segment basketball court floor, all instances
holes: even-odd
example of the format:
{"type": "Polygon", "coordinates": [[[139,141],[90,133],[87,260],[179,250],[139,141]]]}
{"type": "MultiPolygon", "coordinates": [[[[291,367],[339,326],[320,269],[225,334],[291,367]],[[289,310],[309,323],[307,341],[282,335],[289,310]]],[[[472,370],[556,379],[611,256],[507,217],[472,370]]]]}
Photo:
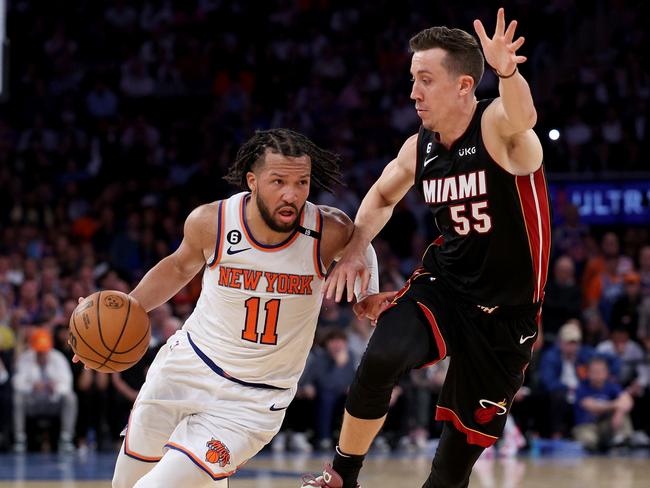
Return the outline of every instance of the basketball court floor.
{"type": "MultiPolygon", "coordinates": [[[[646,451],[635,451],[625,455],[553,457],[479,460],[473,472],[470,488],[585,488],[650,488],[650,453],[646,451]]],[[[109,488],[115,457],[111,454],[92,454],[84,455],[61,456],[44,454],[14,455],[8,454],[0,455],[0,488],[109,488]]],[[[305,472],[318,472],[327,458],[319,456],[280,455],[262,454],[252,460],[230,480],[230,488],[298,488],[300,477],[305,472]]],[[[419,488],[429,472],[430,454],[407,455],[392,454],[371,456],[365,464],[360,481],[362,487],[419,488]]]]}

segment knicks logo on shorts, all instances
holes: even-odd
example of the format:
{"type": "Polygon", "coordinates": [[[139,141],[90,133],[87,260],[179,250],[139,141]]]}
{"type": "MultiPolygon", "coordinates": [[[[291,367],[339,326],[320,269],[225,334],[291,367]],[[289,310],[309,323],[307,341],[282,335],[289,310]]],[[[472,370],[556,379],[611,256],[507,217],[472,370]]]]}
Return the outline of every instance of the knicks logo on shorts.
{"type": "Polygon", "coordinates": [[[474,418],[477,423],[483,425],[488,423],[493,420],[496,415],[503,415],[507,413],[507,409],[506,407],[507,403],[505,399],[503,401],[496,403],[482,398],[479,402],[480,407],[474,411],[474,418]]]}
{"type": "Polygon", "coordinates": [[[230,463],[230,453],[228,448],[220,441],[213,438],[205,444],[208,448],[205,458],[207,462],[214,464],[218,463],[220,467],[224,467],[230,463]]]}

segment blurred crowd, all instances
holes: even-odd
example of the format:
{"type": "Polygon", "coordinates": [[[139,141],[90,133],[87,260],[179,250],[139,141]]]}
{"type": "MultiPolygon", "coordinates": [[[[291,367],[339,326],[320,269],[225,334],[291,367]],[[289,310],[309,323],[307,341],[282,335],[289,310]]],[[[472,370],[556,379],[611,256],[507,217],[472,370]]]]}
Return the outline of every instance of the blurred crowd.
{"type": "MultiPolygon", "coordinates": [[[[416,132],[419,122],[410,99],[408,37],[429,25],[445,24],[470,30],[476,16],[491,24],[498,3],[467,1],[461,9],[442,2],[283,0],[252,3],[197,0],[35,2],[9,1],[7,33],[11,41],[7,99],[0,104],[0,450],[113,448],[156,349],[183,324],[200,292],[200,276],[170,302],[151,313],[154,334],[149,355],[132,370],[108,376],[71,364],[66,325],[78,298],[103,288],[129,291],[148,268],[178,247],[185,217],[193,207],[235,192],[222,179],[238,146],[258,128],[285,126],[304,132],[324,147],[342,154],[346,186],[331,195],[313,191],[311,201],[335,205],[353,216],[364,193],[407,135],[416,132]]],[[[513,407],[513,443],[521,445],[518,436],[578,439],[591,449],[606,448],[613,438],[617,444],[647,444],[650,427],[648,377],[650,336],[650,242],[646,228],[590,228],[582,224],[576,209],[568,205],[556,218],[552,267],[544,306],[543,329],[526,384],[513,407]]],[[[539,116],[538,127],[548,172],[589,174],[642,170],[648,150],[648,104],[650,76],[646,57],[648,4],[640,1],[522,0],[506,6],[506,17],[518,19],[528,61],[522,68],[533,89],[539,116]],[[558,129],[561,137],[554,142],[547,137],[549,129],[558,129]]],[[[355,320],[349,306],[326,301],[301,387],[274,448],[304,450],[332,445],[351,376],[373,330],[368,322],[355,320]]],[[[433,368],[413,372],[394,390],[388,422],[376,448],[422,448],[439,432],[431,411],[445,373],[445,362],[433,368]]],[[[410,193],[376,242],[383,289],[400,289],[435,234],[425,207],[410,193]]],[[[498,81],[487,69],[478,97],[495,96],[498,81]]]]}

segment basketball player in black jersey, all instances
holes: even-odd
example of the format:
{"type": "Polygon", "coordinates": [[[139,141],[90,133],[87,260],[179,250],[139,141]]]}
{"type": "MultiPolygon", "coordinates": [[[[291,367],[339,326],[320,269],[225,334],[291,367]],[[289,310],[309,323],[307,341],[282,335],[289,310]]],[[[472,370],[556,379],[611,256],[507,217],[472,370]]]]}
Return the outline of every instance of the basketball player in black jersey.
{"type": "Polygon", "coordinates": [[[363,459],[385,418],[392,389],[401,375],[451,356],[450,366],[434,417],[446,423],[425,487],[467,487],[472,467],[484,449],[494,444],[502,432],[514,396],[521,385],[538,331],[539,312],[546,280],[550,241],[549,203],[542,163],[542,145],[533,131],[537,114],[528,84],[517,68],[527,58],[517,54],[525,39],[514,40],[516,20],[506,26],[504,10],[498,10],[495,34],[491,39],[478,19],[474,23],[487,63],[499,77],[499,98],[477,101],[474,93],[483,73],[484,59],[476,39],[464,30],[436,27],[424,30],[411,39],[412,100],[423,123],[418,133],[409,138],[365,197],[357,215],[353,237],[327,283],[325,293],[340,300],[346,287],[349,301],[352,297],[352,283],[364,267],[363,252],[389,219],[396,204],[414,184],[431,212],[441,235],[427,248],[422,265],[388,306],[383,295],[367,298],[364,313],[372,319],[382,314],[350,390],[341,434],[332,467],[327,466],[322,476],[305,478],[303,486],[354,488],[363,459]]]}

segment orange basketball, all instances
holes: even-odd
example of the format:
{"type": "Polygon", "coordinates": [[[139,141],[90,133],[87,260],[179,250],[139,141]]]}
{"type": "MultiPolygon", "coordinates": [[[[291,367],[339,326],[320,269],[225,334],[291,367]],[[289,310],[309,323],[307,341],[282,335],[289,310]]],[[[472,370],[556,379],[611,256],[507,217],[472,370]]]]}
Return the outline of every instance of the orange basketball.
{"type": "Polygon", "coordinates": [[[95,293],[85,298],[73,311],[70,321],[70,335],[69,342],[74,352],[87,367],[106,373],[122,371],[132,366],[142,358],[149,345],[151,333],[149,318],[146,312],[135,299],[120,291],[108,290],[95,293]]]}

